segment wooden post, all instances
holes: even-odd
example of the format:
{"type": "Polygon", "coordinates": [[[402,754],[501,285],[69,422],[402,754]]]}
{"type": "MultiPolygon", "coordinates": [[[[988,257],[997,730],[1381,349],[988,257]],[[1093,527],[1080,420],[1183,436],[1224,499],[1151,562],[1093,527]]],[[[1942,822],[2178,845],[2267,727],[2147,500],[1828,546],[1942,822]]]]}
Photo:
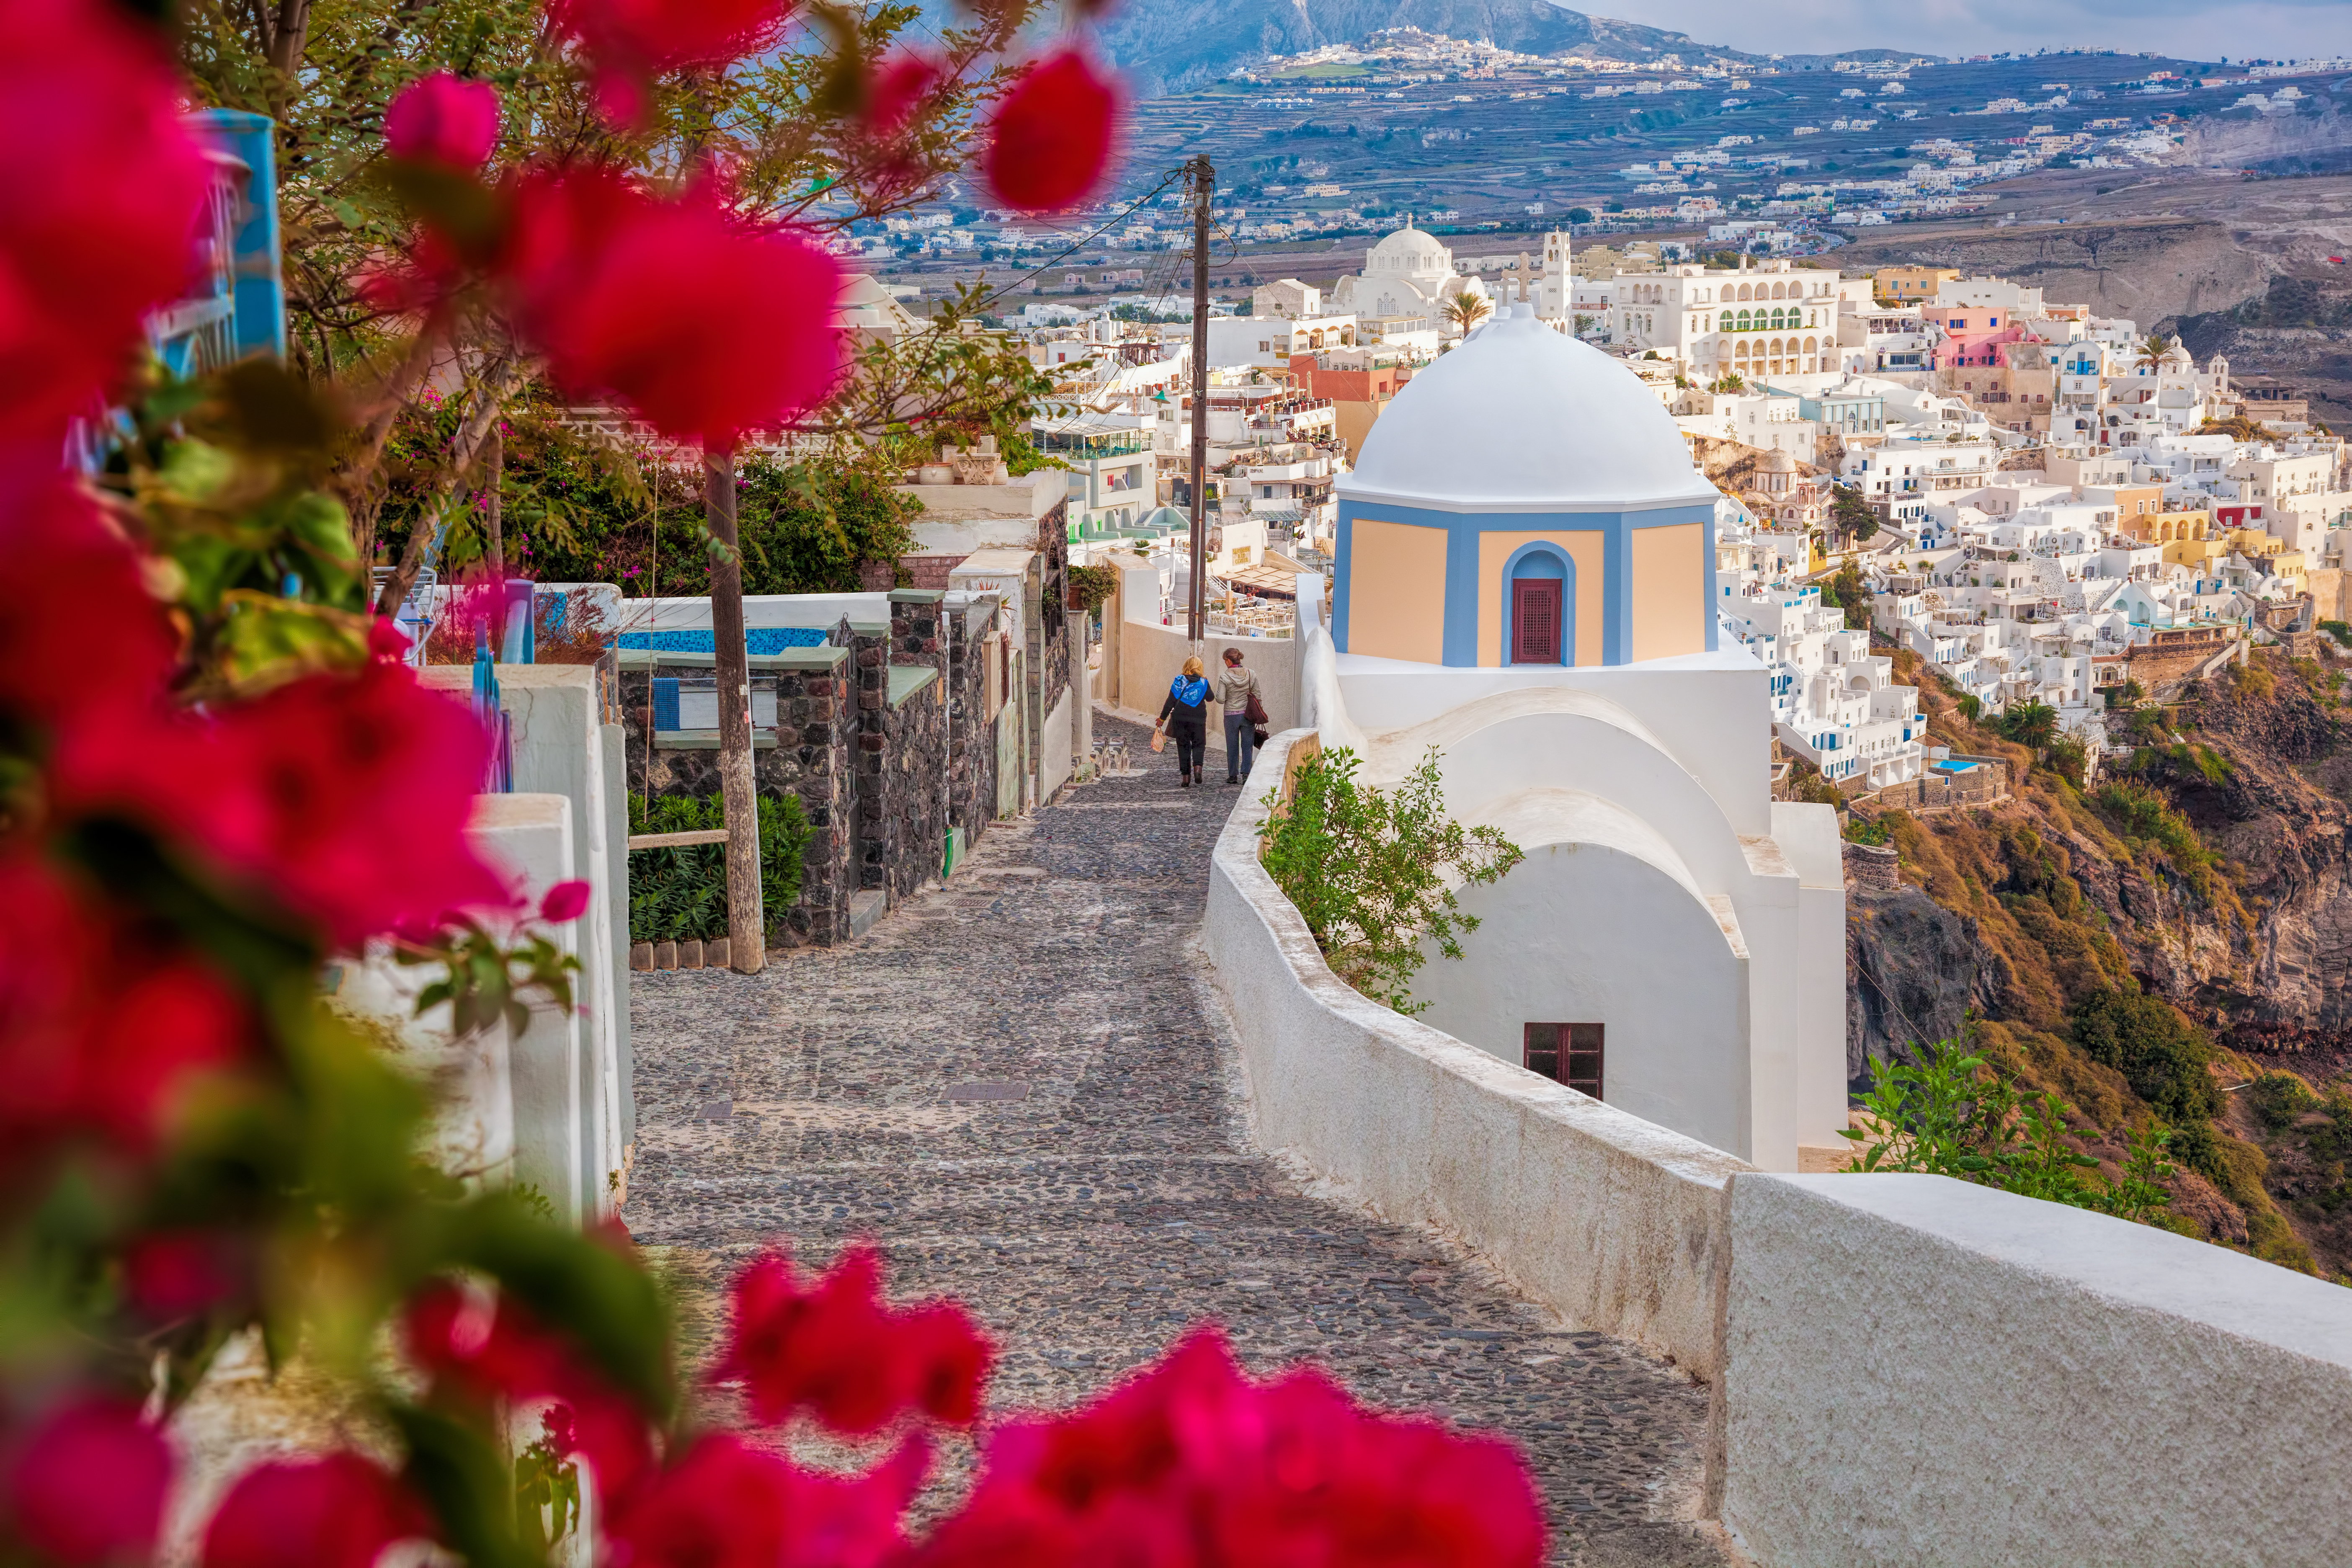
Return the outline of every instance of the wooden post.
{"type": "Polygon", "coordinates": [[[485,458],[484,516],[487,568],[496,598],[490,629],[494,662],[504,662],[504,641],[509,613],[505,584],[506,563],[503,544],[501,495],[503,441],[499,427],[494,423],[487,438],[485,458]]]}
{"type": "Polygon", "coordinates": [[[757,973],[763,968],[765,948],[751,708],[737,515],[735,468],[732,454],[704,454],[706,521],[710,534],[725,550],[710,569],[710,604],[714,640],[721,784],[725,823],[730,967],[740,973],[757,973]]]}
{"type": "Polygon", "coordinates": [[[1194,199],[1192,363],[1192,421],[1191,456],[1192,498],[1190,526],[1191,565],[1188,601],[1188,641],[1197,656],[1203,639],[1206,550],[1205,493],[1208,407],[1208,262],[1213,167],[1204,153],[1193,159],[1192,185],[1194,199]]]}

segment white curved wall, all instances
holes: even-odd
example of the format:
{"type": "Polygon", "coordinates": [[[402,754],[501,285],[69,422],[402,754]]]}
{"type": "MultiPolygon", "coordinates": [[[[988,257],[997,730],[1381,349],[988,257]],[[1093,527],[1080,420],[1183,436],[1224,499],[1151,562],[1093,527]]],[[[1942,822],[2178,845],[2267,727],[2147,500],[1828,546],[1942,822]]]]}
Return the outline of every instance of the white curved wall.
{"type": "Polygon", "coordinates": [[[1528,858],[1497,883],[1461,890],[1462,907],[1483,923],[1463,940],[1465,955],[1459,963],[1433,956],[1415,978],[1414,998],[1431,1003],[1423,1021],[1516,1066],[1520,1062],[1523,1023],[1601,1021],[1605,1026],[1603,1096],[1607,1104],[1743,1159],[1749,1157],[1748,967],[1714,911],[1667,874],[1625,850],[1590,843],[1521,844],[1528,858]]]}

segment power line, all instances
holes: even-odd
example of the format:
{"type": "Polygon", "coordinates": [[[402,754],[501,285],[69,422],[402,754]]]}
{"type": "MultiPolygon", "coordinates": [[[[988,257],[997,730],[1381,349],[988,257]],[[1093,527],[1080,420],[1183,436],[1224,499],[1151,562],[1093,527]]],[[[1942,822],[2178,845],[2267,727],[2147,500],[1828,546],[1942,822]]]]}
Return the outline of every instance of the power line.
{"type": "Polygon", "coordinates": [[[1061,262],[1150,201],[1171,184],[1185,177],[1187,171],[1181,166],[1168,172],[1158,184],[1105,220],[1101,224],[1029,271],[982,295],[979,303],[982,306],[992,303],[1025,282],[1061,262]]]}

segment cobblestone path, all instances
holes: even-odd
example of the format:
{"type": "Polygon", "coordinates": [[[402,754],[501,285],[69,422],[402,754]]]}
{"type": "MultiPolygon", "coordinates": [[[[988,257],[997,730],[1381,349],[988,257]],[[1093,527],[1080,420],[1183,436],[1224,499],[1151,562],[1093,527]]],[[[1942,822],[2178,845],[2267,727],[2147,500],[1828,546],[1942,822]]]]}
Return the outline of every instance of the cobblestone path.
{"type": "Polygon", "coordinates": [[[1532,1460],[1562,1563],[1693,1565],[1729,1561],[1690,1519],[1698,1489],[1706,1391],[1606,1336],[1566,1331],[1440,1238],[1318,1201],[1248,1143],[1234,1058],[1195,945],[1210,848],[1238,790],[1183,791],[1136,738],[1148,776],[1100,782],[988,835],[950,887],[909,900],[855,946],[782,956],[760,977],[688,973],[635,975],[632,996],[640,1127],[628,1226],[688,1279],[689,1352],[709,1333],[716,1285],[762,1242],[787,1237],[812,1266],[859,1234],[886,1246],[897,1297],[950,1291],[971,1305],[1006,1346],[992,1402],[1048,1407],[1076,1402],[1154,1356],[1190,1321],[1219,1318],[1254,1371],[1313,1358],[1374,1404],[1430,1410],[1512,1436],[1532,1460]]]}

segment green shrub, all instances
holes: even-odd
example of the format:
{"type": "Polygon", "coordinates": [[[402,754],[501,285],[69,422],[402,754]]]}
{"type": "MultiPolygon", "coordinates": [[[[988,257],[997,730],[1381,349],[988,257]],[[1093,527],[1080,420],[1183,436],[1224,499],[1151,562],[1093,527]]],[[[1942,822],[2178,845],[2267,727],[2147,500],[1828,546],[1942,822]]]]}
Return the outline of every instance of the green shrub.
{"type": "Polygon", "coordinates": [[[2322,620],[2317,623],[2320,629],[2326,632],[2341,646],[2352,649],[2352,623],[2337,620],[2322,620]]]}
{"type": "Polygon", "coordinates": [[[2167,1147],[2168,1152],[2183,1165],[2197,1172],[2219,1186],[2226,1179],[2227,1170],[2220,1141],[2209,1121],[2186,1121],[2175,1129],[2167,1147]]]}
{"type": "Polygon", "coordinates": [[[1885,847],[1893,841],[1893,822],[1886,817],[1864,818],[1856,816],[1847,824],[1843,836],[1847,841],[1865,846],[1885,847]]]}
{"type": "Polygon", "coordinates": [[[1859,1145],[1850,1172],[1905,1172],[1942,1174],[2035,1198],[2091,1209],[2142,1223],[2153,1223],[2170,1199],[2161,1184],[2175,1170],[2165,1159],[2169,1133],[2153,1124],[2130,1135],[2128,1158],[2120,1180],[2111,1185],[2095,1173],[2098,1163],[2068,1142],[2068,1108],[2054,1093],[2024,1094],[1955,1039],[1922,1048],[1918,1066],[1890,1062],[1880,1067],[1863,1106],[1874,1131],[1845,1130],[1842,1135],[1859,1145]]]}
{"type": "Polygon", "coordinates": [[[2087,749],[2082,741],[2071,735],[2059,735],[2043,750],[2042,762],[2050,770],[2078,791],[2085,782],[2089,757],[2087,749]]]}
{"type": "MultiPolygon", "coordinates": [[[[632,851],[629,861],[631,942],[708,940],[727,934],[728,918],[724,844],[632,851]]],[[[803,851],[811,832],[798,796],[758,796],[763,919],[772,937],[784,911],[802,897],[803,851]]],[[[647,797],[633,792],[629,798],[630,831],[633,835],[716,829],[725,826],[722,797],[647,797]]]]}
{"type": "Polygon", "coordinates": [[[1320,753],[1297,768],[1287,805],[1269,791],[1262,849],[1265,868],[1300,913],[1335,974],[1360,993],[1408,1016],[1426,1009],[1410,1000],[1411,979],[1425,960],[1424,940],[1451,960],[1464,956],[1456,935],[1476,930],[1477,918],[1461,912],[1446,868],[1465,886],[1495,882],[1524,858],[1494,826],[1465,828],[1444,815],[1437,750],[1432,747],[1420,765],[1392,790],[1385,793],[1357,780],[1360,759],[1344,746],[1320,753]]]}
{"type": "Polygon", "coordinates": [[[2161,998],[2136,991],[2099,990],[2084,994],[2072,1008],[2070,1022],[2074,1040],[2093,1059],[2120,1071],[2135,1092],[2168,1121],[2179,1123],[2207,1121],[2220,1110],[2220,1095],[2207,1068],[2213,1053],[2206,1035],[2161,998]]]}
{"type": "Polygon", "coordinates": [[[2321,1109],[2323,1102],[2319,1095],[2300,1077],[2291,1071],[2271,1070],[2261,1073],[2243,1092],[2258,1117],[2272,1128],[2284,1128],[2306,1112],[2321,1109]]]}

